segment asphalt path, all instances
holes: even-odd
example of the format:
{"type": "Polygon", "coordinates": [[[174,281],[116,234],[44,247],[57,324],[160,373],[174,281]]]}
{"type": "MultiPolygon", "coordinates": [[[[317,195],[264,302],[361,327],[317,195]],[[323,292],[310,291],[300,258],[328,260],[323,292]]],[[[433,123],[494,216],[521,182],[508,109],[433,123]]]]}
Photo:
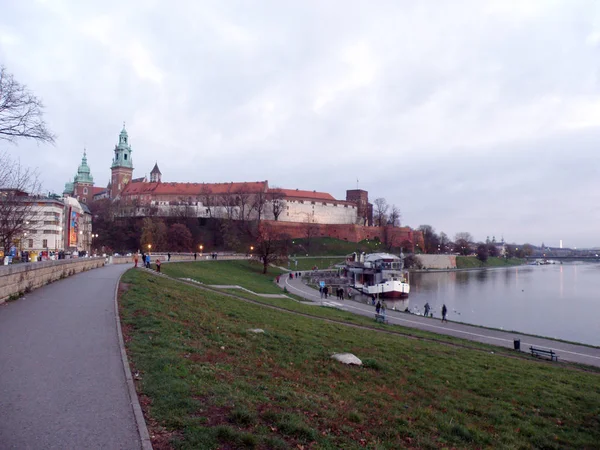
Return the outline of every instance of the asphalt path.
{"type": "MultiPolygon", "coordinates": [[[[600,348],[596,348],[537,337],[511,332],[474,326],[449,321],[442,323],[440,319],[430,318],[388,309],[386,309],[386,318],[390,324],[394,324],[461,338],[473,341],[505,347],[513,348],[515,339],[519,339],[521,351],[530,353],[530,346],[552,350],[558,355],[560,361],[567,361],[600,367],[600,348]]],[[[326,299],[321,299],[319,291],[308,286],[297,278],[291,279],[285,274],[282,278],[281,287],[286,286],[289,292],[321,305],[339,308],[360,315],[374,317],[375,311],[374,306],[352,300],[340,300],[335,297],[330,296],[326,299]]]]}
{"type": "Polygon", "coordinates": [[[0,449],[140,449],[141,445],[127,387],[119,345],[114,307],[115,288],[119,277],[130,265],[111,265],[81,273],[35,290],[17,301],[0,305],[0,449]]]}

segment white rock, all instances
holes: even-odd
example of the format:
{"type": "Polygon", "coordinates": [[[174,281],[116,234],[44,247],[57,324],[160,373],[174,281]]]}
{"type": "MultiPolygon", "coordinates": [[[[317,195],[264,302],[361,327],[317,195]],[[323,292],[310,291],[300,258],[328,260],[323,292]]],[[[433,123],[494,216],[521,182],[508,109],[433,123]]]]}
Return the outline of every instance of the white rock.
{"type": "Polygon", "coordinates": [[[336,354],[332,355],[332,358],[337,360],[345,364],[347,364],[362,365],[362,361],[357,357],[353,354],[349,353],[344,353],[340,354],[336,354]]]}
{"type": "Polygon", "coordinates": [[[262,329],[258,328],[254,329],[248,329],[249,332],[256,333],[262,333],[266,332],[262,329]]]}

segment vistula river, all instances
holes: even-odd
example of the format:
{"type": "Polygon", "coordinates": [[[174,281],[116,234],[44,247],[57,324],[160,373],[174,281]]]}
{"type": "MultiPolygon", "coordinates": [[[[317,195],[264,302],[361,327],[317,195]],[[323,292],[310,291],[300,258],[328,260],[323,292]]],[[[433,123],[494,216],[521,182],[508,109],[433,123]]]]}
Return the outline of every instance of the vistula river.
{"type": "Polygon", "coordinates": [[[441,306],[446,303],[449,320],[584,343],[600,347],[600,264],[574,262],[570,263],[540,266],[527,266],[482,270],[443,272],[412,273],[410,279],[411,290],[409,299],[402,301],[386,301],[387,307],[423,314],[423,307],[428,301],[435,318],[441,318],[441,306]]]}

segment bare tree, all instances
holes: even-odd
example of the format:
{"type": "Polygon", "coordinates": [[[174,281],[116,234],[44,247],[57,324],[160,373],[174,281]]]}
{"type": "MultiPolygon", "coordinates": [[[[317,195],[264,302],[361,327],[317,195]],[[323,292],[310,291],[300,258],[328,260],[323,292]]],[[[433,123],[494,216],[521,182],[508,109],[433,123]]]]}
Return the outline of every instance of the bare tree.
{"type": "Polygon", "coordinates": [[[259,224],[265,212],[266,206],[268,199],[268,195],[264,190],[260,190],[254,195],[252,205],[251,204],[252,210],[256,211],[257,219],[259,224]]]}
{"type": "Polygon", "coordinates": [[[456,233],[455,238],[454,237],[455,242],[462,240],[466,241],[468,243],[473,243],[474,241],[473,237],[472,236],[469,232],[458,232],[460,233],[456,233]]]}
{"type": "Polygon", "coordinates": [[[375,220],[377,226],[384,226],[386,223],[387,213],[389,206],[384,198],[377,198],[374,202],[374,206],[375,206],[374,210],[375,220]]]}
{"type": "Polygon", "coordinates": [[[220,198],[220,202],[223,207],[225,211],[225,219],[232,220],[236,218],[238,204],[237,203],[237,194],[234,190],[232,184],[230,184],[226,192],[220,198]]]}
{"type": "Polygon", "coordinates": [[[250,216],[252,212],[253,195],[252,194],[247,183],[243,183],[235,192],[236,196],[235,201],[238,207],[238,218],[243,222],[250,219],[250,216]]]}
{"type": "Polygon", "coordinates": [[[319,231],[319,225],[311,221],[311,217],[307,213],[307,217],[304,226],[304,235],[306,239],[306,249],[309,253],[312,238],[318,235],[319,231]]]}
{"type": "Polygon", "coordinates": [[[270,204],[275,221],[277,221],[279,217],[283,212],[285,208],[285,194],[278,188],[274,188],[269,191],[267,195],[267,199],[270,204]]]}
{"type": "Polygon", "coordinates": [[[211,219],[213,216],[213,209],[216,204],[216,199],[210,187],[204,184],[201,189],[198,197],[206,211],[206,212],[211,219]]]}
{"type": "Polygon", "coordinates": [[[396,205],[392,205],[391,210],[388,217],[388,224],[394,226],[392,227],[400,226],[401,216],[400,210],[396,205]]]}
{"type": "Polygon", "coordinates": [[[285,258],[287,253],[286,236],[280,233],[270,224],[263,222],[258,229],[258,232],[255,241],[256,243],[252,257],[262,263],[263,267],[263,274],[267,273],[268,267],[271,263],[285,258]]]}
{"type": "Polygon", "coordinates": [[[12,160],[7,153],[0,153],[0,243],[6,256],[10,251],[11,245],[15,245],[17,240],[22,240],[35,214],[34,207],[34,198],[30,197],[39,194],[41,187],[37,170],[23,167],[19,161],[12,160]]]}
{"type": "Polygon", "coordinates": [[[49,131],[43,118],[43,104],[26,86],[19,83],[15,80],[12,74],[8,73],[4,67],[0,65],[0,140],[12,142],[19,138],[28,138],[41,142],[54,143],[55,136],[49,131]]]}

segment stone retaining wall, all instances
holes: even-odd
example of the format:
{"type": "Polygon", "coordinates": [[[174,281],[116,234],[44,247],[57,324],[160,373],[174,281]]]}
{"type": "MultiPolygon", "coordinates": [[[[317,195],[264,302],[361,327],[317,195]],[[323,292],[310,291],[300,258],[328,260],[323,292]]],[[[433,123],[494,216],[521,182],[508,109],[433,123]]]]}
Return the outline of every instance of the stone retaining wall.
{"type": "MultiPolygon", "coordinates": [[[[108,261],[114,264],[134,264],[134,256],[113,256],[111,261],[110,258],[107,258],[108,261]]],[[[171,262],[184,261],[195,261],[193,254],[179,254],[171,253],[171,262]]],[[[240,254],[224,254],[218,253],[218,260],[231,260],[248,259],[248,256],[240,254]]],[[[167,261],[167,254],[157,253],[151,253],[151,261],[153,265],[158,258],[163,262],[167,261]]],[[[196,261],[207,260],[211,259],[210,253],[203,253],[202,255],[198,252],[196,261]]],[[[140,257],[139,265],[143,265],[140,257]]]]}
{"type": "Polygon", "coordinates": [[[456,268],[456,255],[445,255],[425,254],[421,254],[416,256],[421,262],[424,269],[452,269],[456,268]]]}
{"type": "Polygon", "coordinates": [[[78,258],[61,260],[26,263],[4,266],[0,266],[0,304],[6,301],[12,296],[22,295],[32,290],[52,282],[80,272],[104,266],[106,258],[98,257],[96,258],[78,258]]]}

